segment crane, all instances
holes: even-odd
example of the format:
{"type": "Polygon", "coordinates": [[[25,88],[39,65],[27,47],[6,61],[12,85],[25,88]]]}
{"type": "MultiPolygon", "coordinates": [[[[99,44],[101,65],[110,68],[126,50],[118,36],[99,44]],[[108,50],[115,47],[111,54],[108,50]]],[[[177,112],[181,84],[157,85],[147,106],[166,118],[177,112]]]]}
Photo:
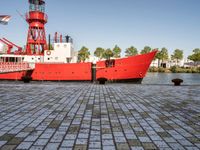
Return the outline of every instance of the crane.
{"type": "Polygon", "coordinates": [[[5,38],[2,39],[11,45],[17,48],[18,50],[13,53],[17,54],[21,54],[22,52],[22,47],[19,46],[11,42],[5,38]]]}
{"type": "Polygon", "coordinates": [[[2,39],[0,39],[1,42],[7,45],[8,48],[7,53],[8,54],[12,53],[11,52],[12,47],[13,49],[13,45],[10,44],[2,39]]]}

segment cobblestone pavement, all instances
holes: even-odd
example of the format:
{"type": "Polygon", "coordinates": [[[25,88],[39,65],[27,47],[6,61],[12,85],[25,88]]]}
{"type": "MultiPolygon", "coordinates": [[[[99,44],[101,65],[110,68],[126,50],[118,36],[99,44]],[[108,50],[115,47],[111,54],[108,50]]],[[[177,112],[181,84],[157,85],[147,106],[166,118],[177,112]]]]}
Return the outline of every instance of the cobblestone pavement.
{"type": "Polygon", "coordinates": [[[53,83],[49,82],[24,84],[20,83],[9,82],[8,84],[4,82],[0,84],[0,149],[4,150],[21,149],[29,149],[33,150],[42,149],[53,150],[58,149],[62,150],[75,149],[79,150],[90,149],[103,149],[107,150],[120,149],[131,149],[135,150],[150,149],[187,149],[191,150],[200,149],[200,86],[182,86],[178,87],[162,85],[143,85],[121,84],[115,84],[99,85],[88,83],[53,83]]]}

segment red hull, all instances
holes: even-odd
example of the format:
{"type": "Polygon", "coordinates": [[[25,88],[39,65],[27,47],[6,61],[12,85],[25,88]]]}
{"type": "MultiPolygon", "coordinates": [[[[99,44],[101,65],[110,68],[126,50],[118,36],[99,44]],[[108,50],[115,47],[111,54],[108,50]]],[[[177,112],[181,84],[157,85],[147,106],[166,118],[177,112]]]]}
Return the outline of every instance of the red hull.
{"type": "MultiPolygon", "coordinates": [[[[77,80],[91,80],[91,63],[83,63],[65,64],[47,64],[37,63],[34,70],[30,73],[32,78],[32,80],[47,80],[51,81],[68,80],[74,81],[77,80]]],[[[21,80],[21,78],[25,75],[25,71],[21,72],[16,72],[10,73],[0,74],[0,79],[9,80],[21,80]]]]}
{"type": "MultiPolygon", "coordinates": [[[[156,51],[153,52],[141,55],[133,56],[126,58],[116,59],[115,62],[115,66],[106,68],[108,67],[105,66],[105,61],[101,61],[97,63],[96,68],[96,79],[103,78],[105,78],[109,80],[118,81],[137,79],[141,79],[145,77],[147,71],[156,53],[156,51]]],[[[92,81],[92,63],[85,63],[63,64],[47,64],[37,63],[34,70],[32,72],[28,72],[30,76],[31,74],[32,80],[39,80],[60,81],[92,81]]],[[[12,73],[8,73],[0,74],[0,79],[7,80],[21,80],[21,79],[25,74],[25,72],[14,72],[12,73]]]]}
{"type": "Polygon", "coordinates": [[[97,65],[97,70],[96,77],[97,79],[101,78],[105,78],[109,80],[117,81],[119,80],[126,81],[124,80],[130,81],[136,79],[143,79],[145,76],[151,63],[157,52],[158,51],[154,51],[149,53],[135,56],[127,57],[129,58],[116,59],[115,62],[115,66],[113,67],[105,68],[105,61],[98,62],[97,65]]]}

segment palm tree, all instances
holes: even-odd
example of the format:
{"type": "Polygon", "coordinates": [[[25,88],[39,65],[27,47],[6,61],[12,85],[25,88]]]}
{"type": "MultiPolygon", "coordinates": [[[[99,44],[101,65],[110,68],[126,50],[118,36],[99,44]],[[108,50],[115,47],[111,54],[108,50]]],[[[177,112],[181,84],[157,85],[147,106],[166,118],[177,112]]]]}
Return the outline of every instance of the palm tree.
{"type": "Polygon", "coordinates": [[[120,58],[121,48],[116,45],[115,46],[113,49],[113,57],[118,58],[120,58]]]}
{"type": "Polygon", "coordinates": [[[151,50],[151,47],[147,46],[145,46],[143,50],[142,49],[141,54],[143,54],[151,52],[152,48],[151,50]]]}
{"type": "Polygon", "coordinates": [[[168,60],[168,50],[164,47],[163,47],[160,52],[160,59],[162,60],[161,64],[163,64],[163,61],[168,60]]]}
{"type": "Polygon", "coordinates": [[[100,47],[96,48],[96,49],[94,53],[94,55],[100,59],[104,58],[103,57],[103,55],[105,51],[103,48],[100,47]]]}
{"type": "Polygon", "coordinates": [[[132,46],[128,48],[127,48],[125,52],[126,54],[126,56],[133,56],[138,54],[137,48],[136,48],[132,46]]]}
{"type": "Polygon", "coordinates": [[[175,49],[173,55],[171,55],[171,57],[173,60],[176,59],[176,66],[178,62],[178,61],[182,59],[183,59],[183,50],[175,49]]]}
{"type": "Polygon", "coordinates": [[[200,61],[200,49],[198,48],[197,48],[193,50],[193,54],[188,56],[188,59],[192,60],[193,62],[194,60],[194,65],[196,65],[196,62],[200,61]]]}
{"type": "Polygon", "coordinates": [[[89,49],[84,46],[79,50],[78,55],[78,60],[81,62],[85,62],[85,60],[89,58],[90,54],[89,49]]]}
{"type": "Polygon", "coordinates": [[[103,58],[107,59],[108,60],[112,57],[113,57],[114,54],[113,53],[111,49],[106,49],[104,53],[103,58]]]}

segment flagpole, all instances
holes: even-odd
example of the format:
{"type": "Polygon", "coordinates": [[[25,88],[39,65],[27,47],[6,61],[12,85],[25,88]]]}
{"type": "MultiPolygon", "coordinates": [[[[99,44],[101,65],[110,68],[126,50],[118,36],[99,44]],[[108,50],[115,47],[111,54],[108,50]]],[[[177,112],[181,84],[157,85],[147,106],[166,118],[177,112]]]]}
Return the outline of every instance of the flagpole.
{"type": "Polygon", "coordinates": [[[11,17],[12,16],[6,15],[0,15],[0,24],[7,25],[11,17]]]}

